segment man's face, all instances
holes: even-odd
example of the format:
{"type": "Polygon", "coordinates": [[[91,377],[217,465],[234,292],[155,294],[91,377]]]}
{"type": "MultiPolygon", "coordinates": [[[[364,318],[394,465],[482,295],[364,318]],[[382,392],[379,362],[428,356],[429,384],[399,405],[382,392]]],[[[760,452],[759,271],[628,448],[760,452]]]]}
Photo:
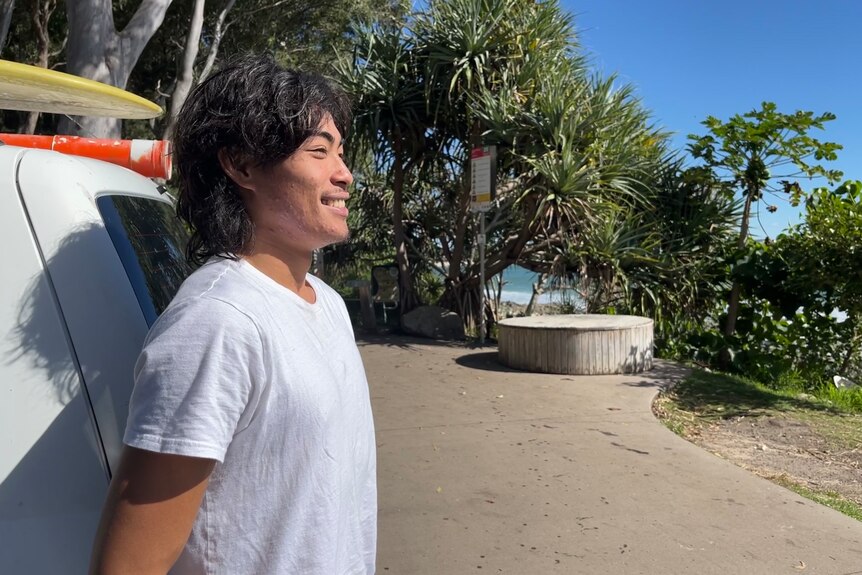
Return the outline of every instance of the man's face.
{"type": "Polygon", "coordinates": [[[246,207],[255,228],[255,242],[252,250],[256,252],[266,249],[277,252],[284,250],[301,253],[307,253],[333,243],[345,241],[349,235],[345,203],[349,195],[347,189],[354,179],[343,159],[343,146],[340,134],[331,117],[327,116],[321,124],[318,132],[307,140],[290,156],[267,168],[250,168],[246,187],[251,191],[244,194],[246,207]]]}

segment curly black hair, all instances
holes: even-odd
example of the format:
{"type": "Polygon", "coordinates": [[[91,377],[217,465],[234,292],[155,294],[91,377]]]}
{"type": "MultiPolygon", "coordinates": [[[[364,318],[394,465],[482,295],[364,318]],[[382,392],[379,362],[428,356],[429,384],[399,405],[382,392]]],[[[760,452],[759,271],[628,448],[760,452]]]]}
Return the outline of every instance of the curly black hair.
{"type": "Polygon", "coordinates": [[[241,158],[257,166],[269,167],[294,153],[304,141],[314,134],[326,117],[330,116],[341,134],[346,134],[351,119],[349,102],[345,94],[320,75],[281,67],[270,54],[242,56],[229,62],[199,85],[191,92],[178,115],[173,140],[174,161],[179,175],[178,216],[193,229],[186,255],[191,264],[200,265],[213,256],[236,259],[248,250],[254,240],[254,229],[236,185],[222,170],[218,157],[219,150],[224,149],[235,158],[241,158]]]}

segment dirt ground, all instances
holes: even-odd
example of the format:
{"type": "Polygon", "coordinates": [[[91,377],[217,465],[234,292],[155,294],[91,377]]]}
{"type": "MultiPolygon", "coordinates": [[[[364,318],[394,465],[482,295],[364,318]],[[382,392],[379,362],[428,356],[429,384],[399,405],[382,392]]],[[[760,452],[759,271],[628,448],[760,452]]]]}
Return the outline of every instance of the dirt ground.
{"type": "MultiPolygon", "coordinates": [[[[742,416],[703,422],[694,417],[687,423],[682,424],[684,436],[694,443],[717,455],[766,478],[782,482],[790,481],[814,491],[835,493],[862,506],[862,436],[859,416],[800,412],[792,411],[742,416]]],[[[668,398],[658,398],[655,411],[660,418],[668,413],[661,405],[668,398]]]]}

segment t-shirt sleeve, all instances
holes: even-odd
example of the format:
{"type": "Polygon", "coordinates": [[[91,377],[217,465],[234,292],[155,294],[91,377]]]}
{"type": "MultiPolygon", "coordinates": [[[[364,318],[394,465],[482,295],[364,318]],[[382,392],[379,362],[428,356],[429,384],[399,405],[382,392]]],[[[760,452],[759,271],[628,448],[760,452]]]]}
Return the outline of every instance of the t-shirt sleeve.
{"type": "Polygon", "coordinates": [[[262,345],[259,331],[251,319],[231,305],[216,299],[198,297],[169,307],[153,326],[135,368],[135,381],[124,440],[127,445],[150,451],[222,460],[233,436],[248,424],[260,399],[263,376],[262,345]]]}

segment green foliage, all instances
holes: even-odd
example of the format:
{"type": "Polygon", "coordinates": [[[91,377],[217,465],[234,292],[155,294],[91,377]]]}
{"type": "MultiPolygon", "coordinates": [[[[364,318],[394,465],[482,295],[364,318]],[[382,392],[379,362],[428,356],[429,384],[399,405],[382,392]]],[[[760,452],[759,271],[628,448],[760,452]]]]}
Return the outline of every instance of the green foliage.
{"type": "Polygon", "coordinates": [[[853,413],[862,414],[862,387],[840,389],[831,384],[830,382],[815,390],[815,395],[819,398],[828,403],[835,406],[843,411],[853,413]]]}
{"type": "Polygon", "coordinates": [[[841,322],[827,309],[820,305],[803,305],[806,301],[787,288],[792,282],[787,278],[798,272],[788,268],[775,244],[769,246],[750,241],[748,252],[732,266],[732,276],[743,287],[735,334],[727,336],[722,329],[727,310],[715,310],[701,327],[695,327],[674,350],[678,357],[690,357],[706,365],[718,366],[721,353],[726,353],[730,361],[724,368],[746,375],[777,388],[811,391],[821,386],[837,373],[847,374],[848,363],[844,363],[852,350],[853,324],[847,321],[841,322]]]}
{"type": "Polygon", "coordinates": [[[848,182],[832,191],[817,189],[807,200],[805,222],[783,234],[770,244],[751,243],[747,251],[732,268],[733,278],[742,285],[747,315],[753,319],[744,323],[741,316],[737,340],[753,336],[769,343],[769,352],[780,359],[754,365],[755,372],[776,373],[775,364],[781,362],[805,375],[809,388],[830,380],[835,373],[855,379],[862,374],[862,336],[859,325],[862,312],[862,260],[858,247],[862,241],[862,208],[859,182],[848,182]],[[767,326],[764,333],[741,334],[752,325],[767,326]]]}
{"type": "MultiPolygon", "coordinates": [[[[808,135],[814,129],[823,129],[823,124],[836,118],[831,112],[816,116],[811,112],[800,111],[790,114],[779,113],[774,103],[764,102],[760,109],[731,117],[726,123],[710,115],[703,123],[709,133],[703,136],[690,135],[689,153],[718,179],[725,181],[744,200],[737,242],[738,251],[745,250],[749,232],[749,223],[753,204],[763,199],[766,193],[787,193],[795,206],[804,194],[797,178],[823,177],[830,183],[838,180],[842,174],[838,171],[827,169],[815,162],[834,160],[842,146],[829,142],[822,142],[808,135]]],[[[730,346],[737,342],[731,340],[737,333],[743,287],[736,277],[728,296],[727,313],[723,320],[722,330],[730,346]]],[[[722,368],[729,369],[735,360],[733,347],[724,347],[720,353],[719,360],[722,368]]],[[[770,211],[776,210],[776,206],[769,206],[770,211]]]]}
{"type": "Polygon", "coordinates": [[[850,180],[833,190],[817,189],[807,199],[805,221],[769,243],[748,241],[744,249],[736,251],[731,257],[730,278],[740,286],[740,303],[735,334],[727,336],[722,328],[727,315],[724,309],[710,315],[713,319],[676,342],[671,351],[681,357],[691,357],[708,365],[718,365],[720,353],[726,353],[730,360],[726,368],[747,375],[776,388],[822,394],[833,387],[832,376],[839,375],[858,381],[862,380],[862,332],[860,325],[862,310],[862,261],[858,247],[862,241],[862,184],[850,180]]]}
{"type": "Polygon", "coordinates": [[[821,188],[811,195],[806,204],[806,214],[804,223],[785,239],[785,259],[804,270],[816,283],[793,286],[801,293],[805,289],[823,300],[826,305],[833,305],[856,318],[862,315],[862,244],[862,181],[849,181],[831,191],[821,188]]]}
{"type": "MultiPolygon", "coordinates": [[[[477,144],[495,144],[498,151],[498,198],[487,217],[487,277],[517,262],[539,271],[558,270],[561,277],[571,272],[564,258],[578,253],[575,244],[582,237],[612,233],[605,215],[640,226],[633,213],[642,208],[645,182],[663,155],[665,135],[649,126],[647,114],[628,87],[616,87],[614,79],[590,78],[580,52],[571,18],[556,2],[526,3],[516,0],[455,0],[432,3],[409,19],[409,28],[375,26],[355,31],[352,55],[339,61],[336,76],[358,102],[353,140],[373,155],[376,174],[385,185],[370,192],[392,198],[393,234],[396,249],[403,244],[418,274],[437,268],[445,278],[443,303],[461,313],[468,325],[477,315],[476,299],[480,288],[475,218],[469,212],[469,152],[477,144]]],[[[636,239],[625,240],[635,253],[636,239]]]]}
{"type": "Polygon", "coordinates": [[[445,290],[445,286],[442,275],[434,270],[422,269],[424,270],[417,270],[416,279],[416,287],[420,301],[433,302],[438,301],[442,296],[445,290]]]}
{"type": "Polygon", "coordinates": [[[797,111],[791,114],[778,113],[775,103],[763,102],[760,108],[741,115],[734,115],[726,123],[711,115],[703,123],[709,133],[703,136],[690,135],[689,151],[694,158],[702,160],[704,165],[729,181],[752,201],[759,201],[766,191],[787,192],[793,204],[797,206],[803,194],[798,182],[784,179],[777,181],[778,188],[772,182],[779,178],[822,177],[831,182],[837,182],[842,176],[840,171],[827,169],[815,162],[835,160],[842,146],[831,142],[823,142],[808,135],[812,129],[823,129],[825,123],[835,119],[835,115],[827,112],[818,116],[809,111],[797,111]]]}

